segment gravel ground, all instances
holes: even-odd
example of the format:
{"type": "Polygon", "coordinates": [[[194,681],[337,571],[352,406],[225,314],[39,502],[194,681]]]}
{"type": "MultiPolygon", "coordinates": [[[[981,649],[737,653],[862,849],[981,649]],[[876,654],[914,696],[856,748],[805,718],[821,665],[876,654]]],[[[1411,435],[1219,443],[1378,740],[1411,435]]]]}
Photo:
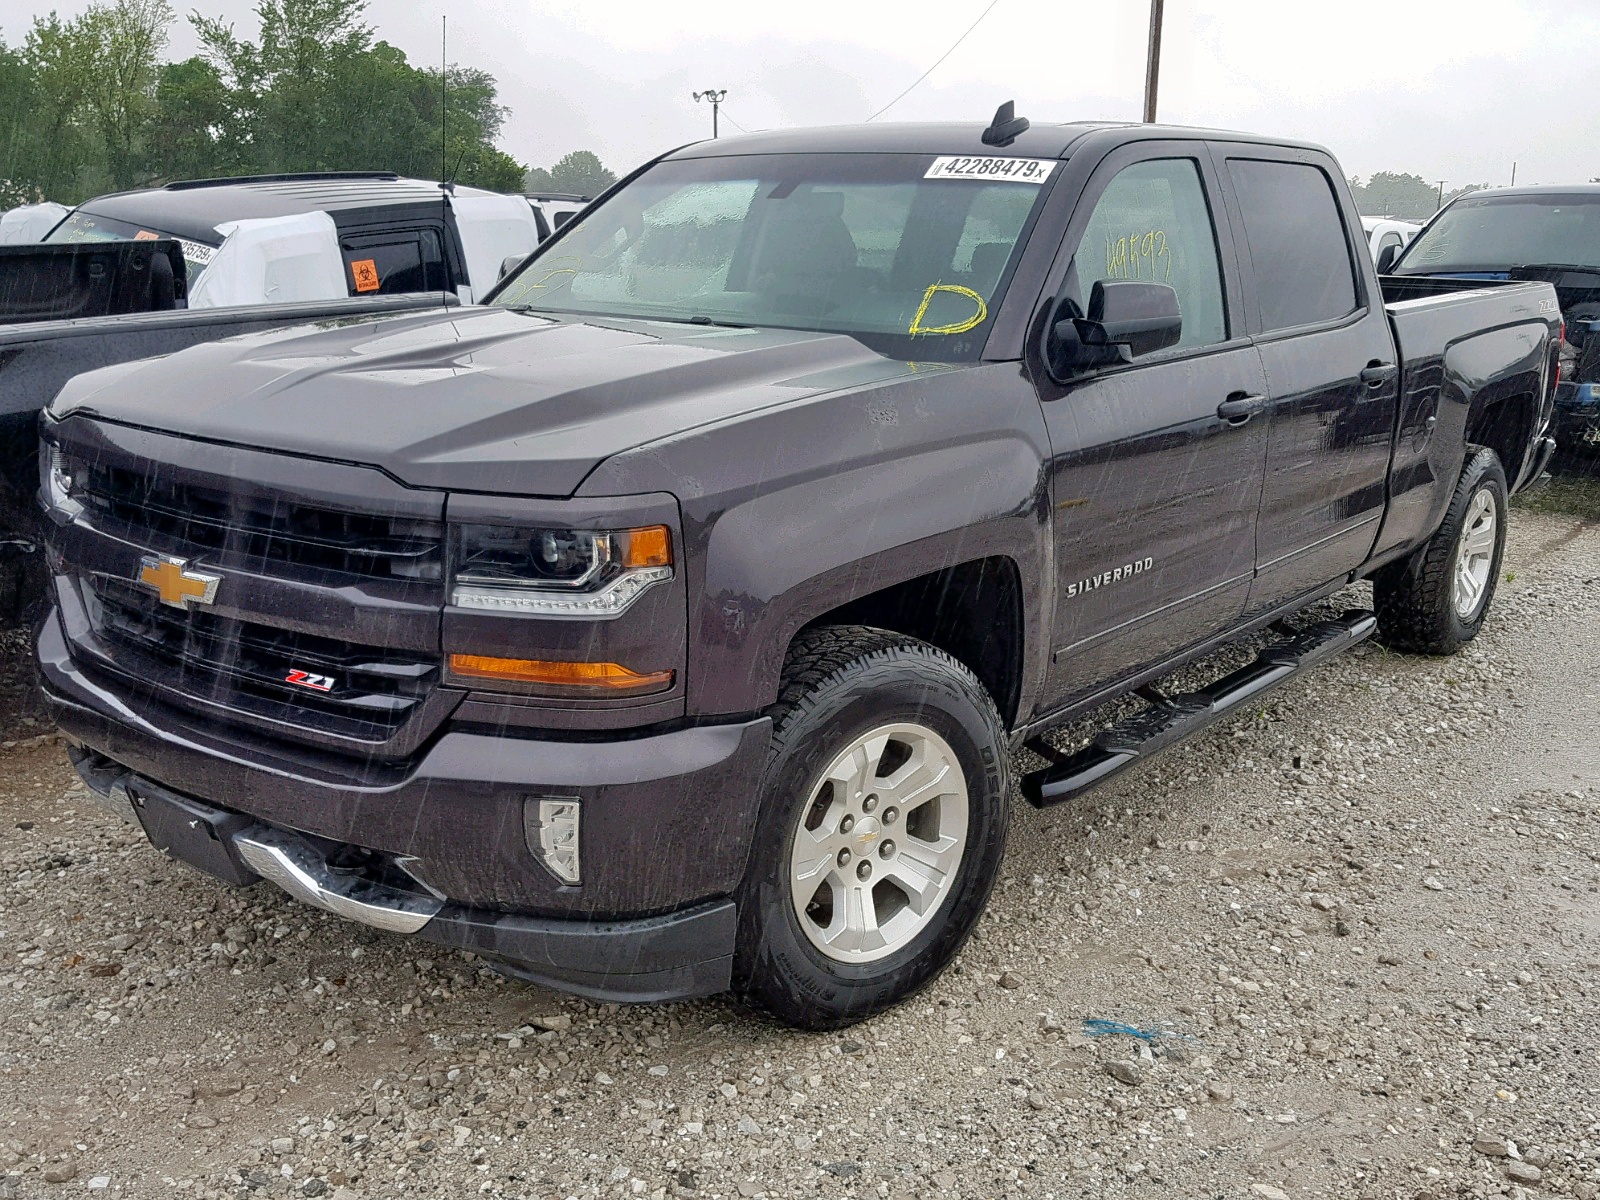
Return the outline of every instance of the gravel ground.
{"type": "Polygon", "coordinates": [[[648,1009],[593,1005],[503,980],[477,963],[317,915],[264,886],[233,893],[163,858],[85,799],[53,743],[16,745],[0,757],[0,1197],[66,1195],[84,1189],[136,1196],[903,1197],[1075,1196],[1429,1198],[1531,1194],[1595,1198],[1600,1184],[1600,1033],[1593,1018],[1600,966],[1600,746],[1600,521],[1521,510],[1493,623],[1471,650],[1447,662],[1400,657],[1367,646],[1272,695],[1262,707],[1063,810],[1017,808],[1009,857],[989,915],[955,967],[920,997],[843,1035],[796,1035],[720,1001],[648,1009]],[[1131,1035],[1085,1036],[1086,1017],[1128,1022],[1154,1036],[1149,1057],[1131,1035]]]}

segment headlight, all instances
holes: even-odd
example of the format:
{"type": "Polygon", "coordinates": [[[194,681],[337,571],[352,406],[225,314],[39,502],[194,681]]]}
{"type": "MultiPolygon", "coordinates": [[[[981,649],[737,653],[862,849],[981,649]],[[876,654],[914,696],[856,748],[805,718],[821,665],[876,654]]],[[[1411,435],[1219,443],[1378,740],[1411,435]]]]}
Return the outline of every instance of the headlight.
{"type": "Polygon", "coordinates": [[[455,567],[451,602],[458,607],[536,615],[605,618],[621,615],[647,588],[674,578],[670,531],[663,525],[618,531],[599,531],[523,528],[474,524],[455,526],[455,567]]]}

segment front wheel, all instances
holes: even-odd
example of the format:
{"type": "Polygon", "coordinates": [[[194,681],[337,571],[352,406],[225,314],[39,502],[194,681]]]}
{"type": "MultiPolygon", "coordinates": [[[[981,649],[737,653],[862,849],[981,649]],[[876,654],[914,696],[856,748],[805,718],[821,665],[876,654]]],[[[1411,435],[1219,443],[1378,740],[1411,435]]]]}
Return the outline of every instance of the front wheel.
{"type": "Polygon", "coordinates": [[[1003,853],[1008,818],[1009,762],[1004,729],[990,697],[972,673],[944,652],[912,639],[866,627],[830,627],[801,636],[786,664],[750,869],[739,896],[740,933],[735,962],[735,989],[791,1026],[838,1029],[882,1010],[927,984],[955,955],[984,908],[1003,853]]]}
{"type": "Polygon", "coordinates": [[[1490,449],[1478,449],[1469,456],[1441,525],[1430,540],[1408,558],[1380,571],[1374,578],[1374,594],[1379,624],[1379,640],[1392,649],[1449,656],[1479,633],[1497,588],[1505,542],[1508,510],[1506,477],[1497,455],[1490,449]]]}

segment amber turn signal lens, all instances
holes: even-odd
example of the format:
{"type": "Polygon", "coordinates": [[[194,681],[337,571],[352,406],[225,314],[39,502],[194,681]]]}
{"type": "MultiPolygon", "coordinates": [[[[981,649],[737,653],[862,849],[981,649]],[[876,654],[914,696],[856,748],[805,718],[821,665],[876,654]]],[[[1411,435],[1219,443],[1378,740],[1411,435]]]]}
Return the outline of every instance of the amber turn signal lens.
{"type": "Polygon", "coordinates": [[[623,565],[627,568],[640,568],[669,566],[672,562],[669,532],[667,526],[654,526],[625,531],[618,535],[621,542],[623,565]]]}
{"type": "Polygon", "coordinates": [[[576,697],[617,697],[646,694],[671,688],[675,672],[668,670],[640,674],[616,663],[603,663],[526,660],[453,653],[449,659],[451,674],[466,679],[482,679],[506,683],[530,685],[542,695],[576,697]]]}

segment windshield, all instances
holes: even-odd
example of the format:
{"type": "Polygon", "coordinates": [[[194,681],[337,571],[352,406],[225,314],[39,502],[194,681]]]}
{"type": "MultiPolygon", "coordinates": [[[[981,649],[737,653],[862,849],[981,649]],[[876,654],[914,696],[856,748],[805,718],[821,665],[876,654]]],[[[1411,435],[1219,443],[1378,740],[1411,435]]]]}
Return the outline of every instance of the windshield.
{"type": "Polygon", "coordinates": [[[1484,272],[1502,272],[1516,266],[1553,265],[1600,269],[1600,195],[1571,194],[1465,198],[1454,203],[1411,246],[1393,272],[1402,275],[1484,272]]]}
{"type": "Polygon", "coordinates": [[[575,215],[567,232],[509,281],[492,303],[504,307],[544,312],[827,331],[849,334],[894,357],[943,361],[975,360],[983,349],[991,313],[1055,161],[995,158],[935,158],[930,155],[817,154],[740,156],[659,163],[604,203],[575,215]]]}
{"type": "Polygon", "coordinates": [[[215,248],[164,232],[148,229],[122,221],[78,210],[72,213],[45,238],[46,243],[74,243],[169,238],[179,242],[188,270],[188,281],[190,288],[198,281],[215,252],[215,248]]]}

